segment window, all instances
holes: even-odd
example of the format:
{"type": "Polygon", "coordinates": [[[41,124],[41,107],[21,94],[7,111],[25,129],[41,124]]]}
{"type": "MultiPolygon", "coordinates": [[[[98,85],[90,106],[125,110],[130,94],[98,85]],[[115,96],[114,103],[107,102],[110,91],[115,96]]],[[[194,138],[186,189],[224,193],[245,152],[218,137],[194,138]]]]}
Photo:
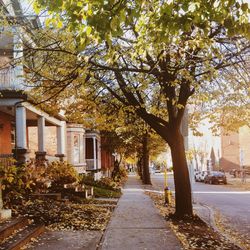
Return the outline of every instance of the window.
{"type": "Polygon", "coordinates": [[[86,152],[85,150],[86,154],[86,159],[94,159],[94,153],[93,142],[93,138],[86,138],[86,148],[85,146],[86,152]]]}

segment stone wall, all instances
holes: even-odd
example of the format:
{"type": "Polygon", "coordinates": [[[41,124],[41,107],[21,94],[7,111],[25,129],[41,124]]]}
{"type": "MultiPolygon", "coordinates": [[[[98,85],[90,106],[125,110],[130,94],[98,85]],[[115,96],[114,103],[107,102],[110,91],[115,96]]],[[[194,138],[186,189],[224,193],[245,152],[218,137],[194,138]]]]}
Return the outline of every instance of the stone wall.
{"type": "MultiPolygon", "coordinates": [[[[57,144],[56,131],[56,127],[54,126],[50,126],[52,127],[46,127],[45,130],[45,149],[47,153],[48,156],[54,156],[57,152],[57,144]]],[[[28,141],[28,145],[30,152],[30,157],[33,158],[35,157],[35,152],[38,151],[38,142],[37,127],[29,127],[28,130],[28,135],[29,139],[28,141]]]]}

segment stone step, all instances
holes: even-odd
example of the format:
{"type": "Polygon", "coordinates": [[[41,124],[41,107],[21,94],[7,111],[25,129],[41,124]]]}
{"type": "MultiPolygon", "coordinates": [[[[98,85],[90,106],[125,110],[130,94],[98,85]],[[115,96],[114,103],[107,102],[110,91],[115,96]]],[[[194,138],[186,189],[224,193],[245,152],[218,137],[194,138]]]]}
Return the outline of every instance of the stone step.
{"type": "Polygon", "coordinates": [[[3,223],[0,227],[0,242],[4,241],[4,240],[10,236],[17,230],[21,229],[25,227],[29,224],[28,218],[22,217],[21,218],[17,218],[6,222],[7,223],[3,223]]]}
{"type": "Polygon", "coordinates": [[[45,231],[45,226],[43,225],[37,225],[31,224],[22,230],[17,232],[17,233],[5,241],[4,243],[0,244],[0,250],[19,250],[25,245],[30,242],[31,239],[37,237],[45,231]]]}

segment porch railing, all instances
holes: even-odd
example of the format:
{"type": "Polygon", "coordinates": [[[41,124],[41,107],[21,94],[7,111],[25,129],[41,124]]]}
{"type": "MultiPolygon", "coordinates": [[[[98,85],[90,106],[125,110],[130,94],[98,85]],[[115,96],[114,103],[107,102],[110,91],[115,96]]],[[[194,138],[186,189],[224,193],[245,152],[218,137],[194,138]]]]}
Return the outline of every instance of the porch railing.
{"type": "Polygon", "coordinates": [[[89,170],[94,170],[95,169],[94,164],[94,159],[86,159],[86,168],[87,172],[89,170]]]}
{"type": "Polygon", "coordinates": [[[95,160],[93,159],[86,159],[86,165],[87,163],[86,168],[87,171],[93,170],[99,169],[101,168],[100,164],[98,164],[98,159],[95,160]],[[95,168],[95,166],[94,161],[96,161],[96,169],[95,168]]]}

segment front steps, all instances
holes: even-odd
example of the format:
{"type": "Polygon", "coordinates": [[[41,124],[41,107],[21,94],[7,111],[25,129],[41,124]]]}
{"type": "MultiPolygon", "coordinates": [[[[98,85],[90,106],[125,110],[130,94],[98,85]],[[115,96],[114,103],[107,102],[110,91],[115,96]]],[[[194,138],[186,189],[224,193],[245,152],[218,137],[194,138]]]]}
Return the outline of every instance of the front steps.
{"type": "Polygon", "coordinates": [[[21,218],[13,219],[4,223],[3,222],[0,226],[0,250],[17,250],[21,249],[21,247],[25,245],[33,238],[35,238],[45,231],[45,227],[44,225],[40,225],[30,224],[28,219],[24,217],[21,218]]]}

